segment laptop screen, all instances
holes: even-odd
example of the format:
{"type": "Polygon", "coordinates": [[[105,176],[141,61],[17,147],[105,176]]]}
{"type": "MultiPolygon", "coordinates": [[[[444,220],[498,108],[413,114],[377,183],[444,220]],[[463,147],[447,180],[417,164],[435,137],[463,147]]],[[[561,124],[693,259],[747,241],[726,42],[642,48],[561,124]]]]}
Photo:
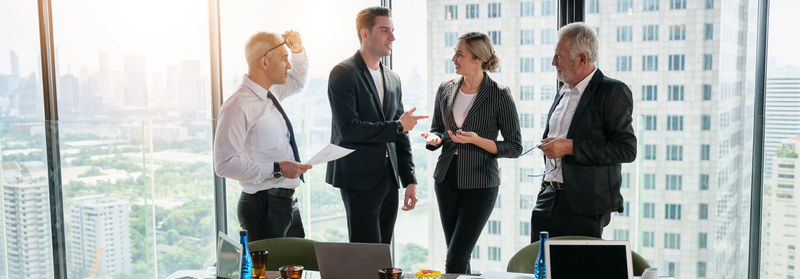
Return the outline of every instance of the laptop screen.
{"type": "Polygon", "coordinates": [[[546,254],[547,268],[547,279],[554,279],[581,278],[604,279],[609,279],[632,278],[632,271],[629,245],[627,241],[609,241],[599,240],[583,241],[551,240],[546,242],[546,254]]]}
{"type": "Polygon", "coordinates": [[[238,242],[229,237],[224,232],[219,232],[217,256],[217,278],[232,279],[238,279],[240,278],[242,247],[238,242]]]}

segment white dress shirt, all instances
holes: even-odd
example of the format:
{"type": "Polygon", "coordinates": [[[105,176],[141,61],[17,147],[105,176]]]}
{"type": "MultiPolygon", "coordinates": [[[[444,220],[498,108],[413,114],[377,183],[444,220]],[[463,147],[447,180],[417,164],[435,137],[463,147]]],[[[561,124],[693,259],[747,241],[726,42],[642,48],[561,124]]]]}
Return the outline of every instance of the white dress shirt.
{"type": "MultiPolygon", "coordinates": [[[[549,128],[547,138],[566,138],[573,117],[580,99],[588,84],[597,70],[597,67],[589,75],[582,80],[574,87],[569,87],[565,84],[558,93],[563,96],[554,110],[548,122],[549,128]]],[[[555,160],[558,169],[546,175],[544,180],[563,183],[563,178],[561,164],[561,157],[555,160]]],[[[545,170],[549,170],[555,168],[552,164],[553,160],[547,159],[545,170]]]]}
{"type": "MultiPolygon", "coordinates": [[[[217,175],[239,181],[243,191],[250,194],[272,188],[296,188],[300,183],[300,179],[272,178],[275,162],[294,161],[293,151],[290,144],[289,131],[282,115],[267,95],[268,91],[245,76],[239,89],[222,105],[219,115],[214,146],[214,162],[217,175]]],[[[281,103],[286,97],[299,93],[305,85],[308,69],[307,55],[304,51],[290,56],[293,68],[289,70],[286,84],[272,85],[270,91],[281,103]]]]}

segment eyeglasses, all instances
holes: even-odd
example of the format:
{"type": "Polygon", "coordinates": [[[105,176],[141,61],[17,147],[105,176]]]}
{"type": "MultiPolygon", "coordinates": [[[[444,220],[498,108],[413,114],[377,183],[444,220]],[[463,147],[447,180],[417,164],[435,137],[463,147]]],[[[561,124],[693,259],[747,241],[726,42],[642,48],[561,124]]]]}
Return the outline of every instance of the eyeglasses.
{"type": "Polygon", "coordinates": [[[282,43],[271,48],[265,51],[263,55],[261,56],[266,56],[268,52],[284,45],[285,45],[289,46],[293,44],[293,41],[290,39],[292,38],[286,38],[282,43]]]}
{"type": "MultiPolygon", "coordinates": [[[[540,173],[528,174],[527,177],[542,177],[558,169],[558,160],[554,159],[549,159],[545,157],[545,162],[548,162],[553,166],[549,170],[546,163],[544,165],[541,169],[545,169],[540,173]]],[[[540,157],[544,156],[540,148],[544,143],[540,143],[520,154],[520,157],[527,154],[534,150],[540,150],[536,154],[540,157]]]]}

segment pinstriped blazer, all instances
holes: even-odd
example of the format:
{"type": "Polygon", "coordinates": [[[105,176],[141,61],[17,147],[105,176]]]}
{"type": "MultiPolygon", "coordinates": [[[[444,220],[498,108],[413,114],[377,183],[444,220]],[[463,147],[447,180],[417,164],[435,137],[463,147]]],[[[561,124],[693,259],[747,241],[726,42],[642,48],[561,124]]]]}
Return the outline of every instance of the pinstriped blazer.
{"type": "Polygon", "coordinates": [[[453,142],[447,134],[448,130],[455,133],[458,129],[453,116],[452,108],[463,78],[459,78],[443,82],[437,91],[434,112],[431,127],[431,133],[438,135],[443,141],[439,146],[426,145],[426,149],[433,150],[442,148],[434,173],[434,179],[439,183],[443,182],[454,154],[458,150],[458,189],[480,189],[498,187],[500,183],[500,179],[497,158],[518,158],[522,150],[519,119],[513,98],[508,87],[501,87],[485,73],[484,77],[476,96],[461,128],[464,131],[471,131],[486,139],[494,140],[497,146],[498,154],[493,154],[473,144],[461,144],[453,142]],[[502,134],[503,140],[497,142],[498,132],[502,134]]]}

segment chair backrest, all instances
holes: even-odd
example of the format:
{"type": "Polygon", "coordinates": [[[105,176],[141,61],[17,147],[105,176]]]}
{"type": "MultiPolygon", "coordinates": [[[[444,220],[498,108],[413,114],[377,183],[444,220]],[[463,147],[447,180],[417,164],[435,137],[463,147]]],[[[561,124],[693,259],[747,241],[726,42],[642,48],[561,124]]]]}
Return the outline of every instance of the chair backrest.
{"type": "Polygon", "coordinates": [[[315,241],[303,238],[288,237],[278,238],[264,239],[247,243],[250,251],[268,251],[266,270],[278,270],[281,266],[288,265],[303,265],[305,270],[319,270],[314,247],[315,241]]]}
{"type": "MultiPolygon", "coordinates": [[[[534,271],[534,262],[538,254],[539,248],[539,242],[538,241],[528,245],[517,252],[509,261],[507,268],[507,272],[515,272],[532,274],[534,271]]],[[[646,268],[650,267],[646,260],[637,253],[631,250],[632,256],[633,272],[634,276],[640,276],[646,268]]],[[[556,240],[600,240],[598,238],[583,236],[560,236],[549,238],[556,240]]]]}

